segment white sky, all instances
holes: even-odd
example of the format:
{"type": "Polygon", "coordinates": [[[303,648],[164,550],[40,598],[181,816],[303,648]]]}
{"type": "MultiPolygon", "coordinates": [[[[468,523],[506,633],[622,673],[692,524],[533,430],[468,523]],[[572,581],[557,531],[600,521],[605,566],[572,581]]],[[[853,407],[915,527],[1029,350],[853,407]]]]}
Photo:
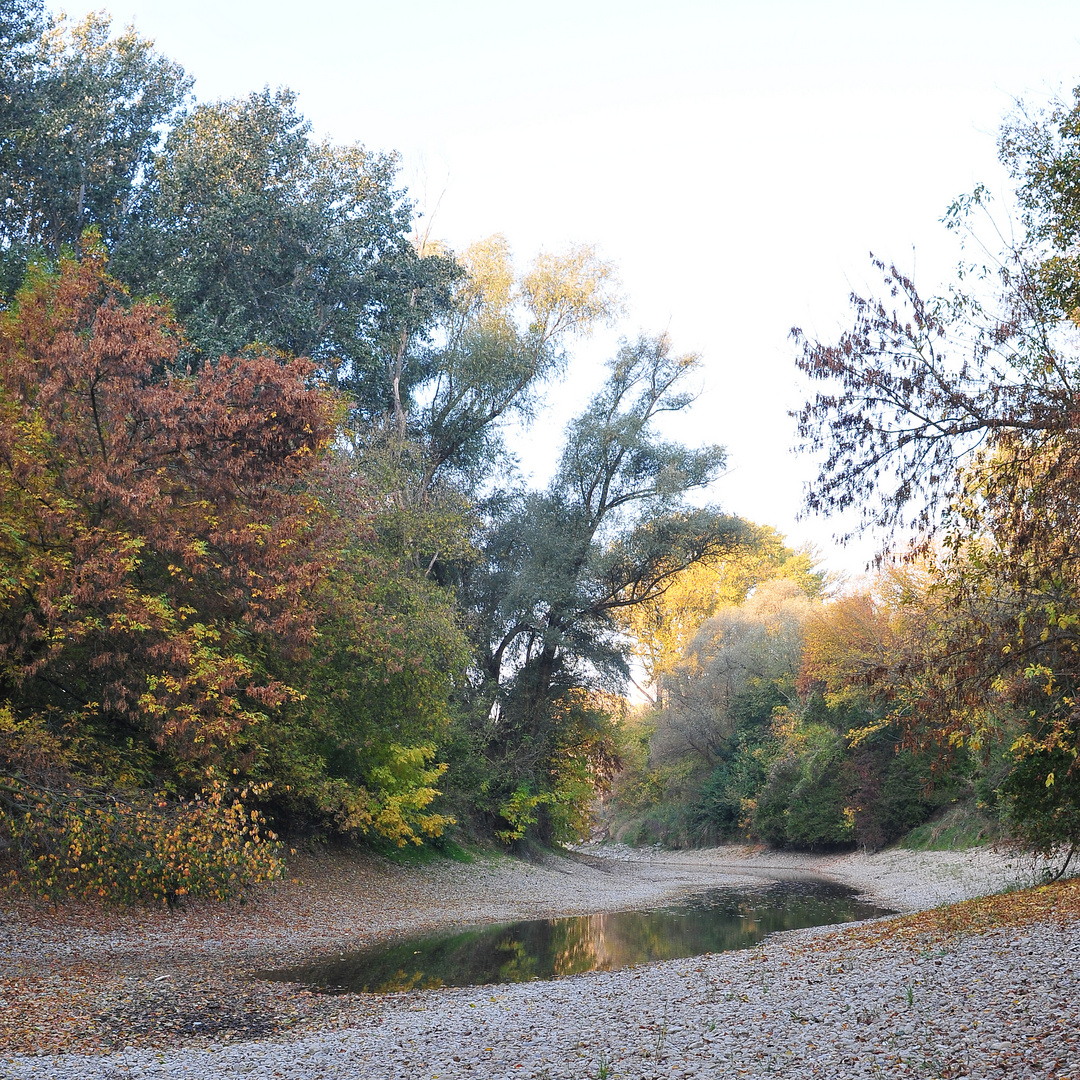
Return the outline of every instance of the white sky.
{"type": "MultiPolygon", "coordinates": [[[[587,241],[618,264],[630,305],[621,333],[670,329],[676,349],[702,352],[706,362],[701,397],[677,431],[685,440],[726,444],[731,468],[710,493],[723,507],[821,547],[832,570],[858,572],[875,547],[870,541],[839,552],[827,520],[796,521],[804,484],[814,476],[813,463],[792,456],[793,427],[787,415],[807,394],[796,378],[790,327],[833,338],[845,323],[848,292],[873,284],[868,252],[897,261],[930,291],[946,278],[957,256],[939,220],[950,201],[981,180],[1005,194],[994,143],[998,124],[1018,96],[1037,103],[1080,82],[1080,6],[1075,2],[746,0],[573,0],[352,0],[257,0],[117,0],[107,7],[118,27],[129,22],[194,75],[200,100],[240,95],[265,86],[290,85],[319,135],[402,153],[402,177],[421,206],[439,205],[431,232],[459,249],[491,232],[504,232],[523,264],[537,251],[587,241]]],[[[580,349],[581,362],[564,385],[552,391],[549,423],[522,440],[521,458],[542,480],[560,427],[594,387],[615,335],[580,349]]],[[[76,18],[100,4],[67,4],[76,18]]]]}

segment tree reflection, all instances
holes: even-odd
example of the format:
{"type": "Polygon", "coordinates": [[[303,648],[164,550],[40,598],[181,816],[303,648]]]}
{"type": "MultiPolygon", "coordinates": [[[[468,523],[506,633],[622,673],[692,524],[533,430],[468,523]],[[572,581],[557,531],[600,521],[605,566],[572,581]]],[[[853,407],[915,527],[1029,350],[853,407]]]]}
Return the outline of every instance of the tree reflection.
{"type": "Polygon", "coordinates": [[[862,919],[891,913],[856,898],[849,889],[828,883],[791,881],[750,889],[715,889],[695,895],[678,906],[650,911],[629,911],[471,928],[456,932],[383,945],[321,963],[261,974],[264,978],[307,983],[331,992],[399,992],[440,987],[518,982],[597,970],[612,970],[643,963],[750,947],[775,931],[862,919]]]}

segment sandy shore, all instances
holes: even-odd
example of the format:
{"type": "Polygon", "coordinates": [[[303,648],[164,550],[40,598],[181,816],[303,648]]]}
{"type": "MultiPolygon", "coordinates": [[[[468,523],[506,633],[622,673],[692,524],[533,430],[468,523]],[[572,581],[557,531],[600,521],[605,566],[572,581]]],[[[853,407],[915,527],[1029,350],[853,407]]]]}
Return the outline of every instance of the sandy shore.
{"type": "MultiPolygon", "coordinates": [[[[857,1000],[875,1001],[900,985],[929,988],[937,980],[947,1001],[961,958],[897,973],[913,959],[879,942],[852,961],[822,930],[783,935],[762,948],[635,969],[504,987],[432,991],[394,996],[313,994],[302,987],[253,979],[252,972],[329,955],[388,937],[461,924],[649,907],[710,887],[815,875],[850,885],[885,906],[908,912],[1030,883],[1037,866],[984,848],[966,852],[793,855],[732,848],[685,852],[637,851],[616,846],[584,848],[534,864],[502,857],[404,867],[362,857],[306,858],[292,868],[297,878],[274,886],[251,907],[194,905],[182,912],[39,911],[24,904],[9,905],[0,923],[3,950],[0,1076],[300,1076],[579,1076],[608,1074],[645,1077],[661,1064],[655,1042],[660,1028],[673,1064],[676,1029],[697,1033],[679,1052],[685,1075],[730,1075],[707,1071],[719,997],[726,995],[725,1032],[754,1000],[772,1020],[776,1048],[760,1059],[738,1056],[739,1043],[728,1046],[728,1065],[742,1060],[749,1076],[784,1063],[781,1047],[804,1031],[803,1012],[834,1016],[836,1031],[871,1039],[875,1023],[889,1019],[888,1001],[870,1007],[859,1030],[844,1016],[857,1000]],[[745,989],[764,970],[765,984],[789,987],[768,1002],[745,989]],[[813,988],[830,954],[831,1004],[817,1000],[813,988]],[[689,980],[711,986],[708,994],[675,994],[689,980]],[[536,1054],[523,1054],[522,1030],[533,1031],[536,1054]]],[[[1077,978],[1075,924],[1066,929],[1042,927],[1023,964],[1010,955],[1012,938],[983,935],[961,947],[976,950],[962,962],[1000,978],[1041,982],[1049,969],[1060,984],[1062,951],[1070,952],[1069,979],[1077,978]]],[[[833,1039],[851,1057],[858,1062],[863,1043],[833,1039]]],[[[947,1050],[964,1034],[958,1019],[942,1045],[947,1050]]],[[[1074,1021],[1080,991],[1069,1006],[1074,1021]]],[[[908,1036],[891,1032],[896,1047],[908,1036]]]]}

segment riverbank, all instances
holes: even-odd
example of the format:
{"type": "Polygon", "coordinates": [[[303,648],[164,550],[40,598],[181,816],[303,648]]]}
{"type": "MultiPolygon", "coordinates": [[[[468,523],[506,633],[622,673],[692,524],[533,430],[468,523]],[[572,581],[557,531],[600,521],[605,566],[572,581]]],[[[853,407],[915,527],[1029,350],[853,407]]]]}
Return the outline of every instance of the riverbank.
{"type": "Polygon", "coordinates": [[[23,904],[9,905],[0,926],[3,954],[0,1075],[30,1076],[488,1076],[583,1077],[605,1071],[614,1076],[719,1074],[760,1074],[856,1076],[896,1051],[887,1072],[948,1075],[1002,1075],[969,1071],[973,1055],[997,1070],[987,1038],[1046,1046],[1037,1076],[1072,1074],[1045,1068],[1072,1040],[1080,999],[1077,925],[1069,914],[1040,917],[1021,931],[997,928],[986,933],[856,943],[848,931],[799,931],[754,950],[541,983],[422,992],[391,997],[315,995],[299,987],[250,979],[251,972],[345,951],[376,940],[448,925],[649,906],[701,888],[812,874],[847,883],[889,906],[912,912],[1019,884],[1034,868],[988,850],[930,853],[895,851],[875,855],[795,856],[738,849],[673,852],[586,848],[536,865],[504,858],[406,868],[364,858],[308,858],[293,865],[296,880],[277,884],[250,907],[195,905],[180,913],[73,910],[55,916],[23,904]],[[968,1073],[936,1068],[966,1053],[968,1073]],[[38,1050],[69,1052],[57,1058],[16,1053],[38,1050]]]}

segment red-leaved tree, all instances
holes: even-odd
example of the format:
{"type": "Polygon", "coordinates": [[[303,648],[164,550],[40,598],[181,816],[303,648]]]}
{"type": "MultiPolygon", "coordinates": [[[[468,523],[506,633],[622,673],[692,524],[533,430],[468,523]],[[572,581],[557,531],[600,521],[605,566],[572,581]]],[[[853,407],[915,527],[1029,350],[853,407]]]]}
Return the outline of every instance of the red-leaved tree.
{"type": "Polygon", "coordinates": [[[311,385],[308,362],[254,354],[222,359],[193,373],[175,370],[180,334],[163,304],[132,301],[106,271],[103,251],[90,241],[79,259],[65,258],[55,270],[35,270],[0,323],[0,764],[8,820],[34,802],[77,786],[147,788],[165,778],[196,791],[208,767],[233,768],[258,752],[249,732],[294,691],[273,676],[273,658],[301,658],[314,640],[316,591],[329,562],[331,520],[317,497],[315,479],[332,432],[333,402],[311,385]]]}

